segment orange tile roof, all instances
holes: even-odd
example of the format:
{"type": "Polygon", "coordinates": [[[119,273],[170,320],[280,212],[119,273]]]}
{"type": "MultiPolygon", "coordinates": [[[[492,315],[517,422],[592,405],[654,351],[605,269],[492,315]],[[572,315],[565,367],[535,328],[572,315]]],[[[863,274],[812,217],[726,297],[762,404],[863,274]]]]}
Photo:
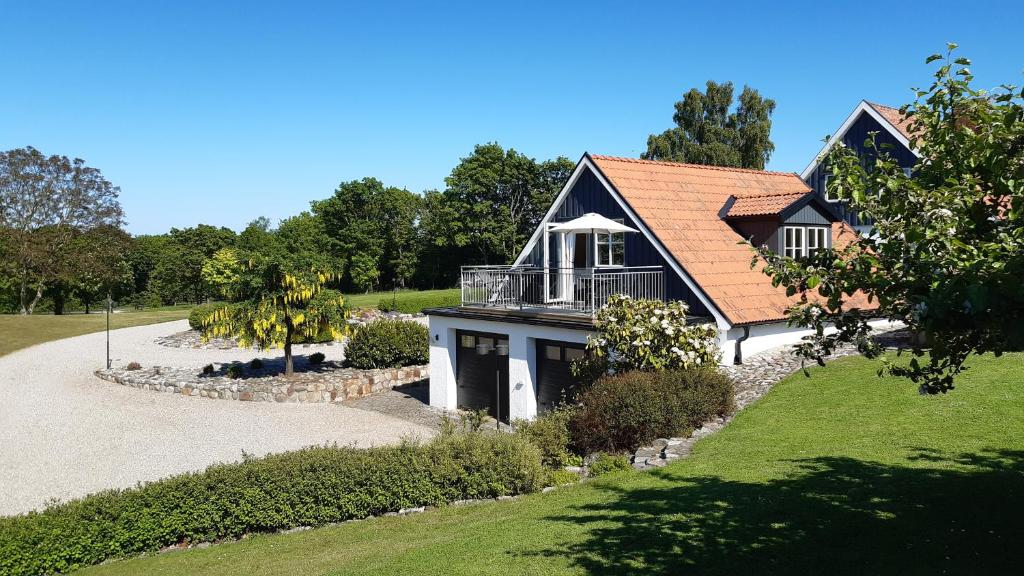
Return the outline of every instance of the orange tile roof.
{"type": "Polygon", "coordinates": [[[594,163],[678,263],[708,296],[732,325],[778,321],[786,318],[786,310],[797,302],[798,297],[787,297],[784,288],[772,286],[770,278],[762,273],[761,266],[751,269],[752,250],[742,243],[743,237],[718,215],[730,196],[789,198],[806,195],[811,189],[795,174],[591,155],[594,163]]]}
{"type": "Polygon", "coordinates": [[[757,194],[737,196],[734,202],[727,212],[726,217],[758,216],[777,215],[790,206],[812,192],[808,190],[803,192],[796,192],[781,194],[757,194]]]}
{"type": "Polygon", "coordinates": [[[899,109],[871,102],[866,102],[873,108],[884,118],[898,130],[908,140],[912,138],[910,127],[913,118],[904,118],[899,109]]]}

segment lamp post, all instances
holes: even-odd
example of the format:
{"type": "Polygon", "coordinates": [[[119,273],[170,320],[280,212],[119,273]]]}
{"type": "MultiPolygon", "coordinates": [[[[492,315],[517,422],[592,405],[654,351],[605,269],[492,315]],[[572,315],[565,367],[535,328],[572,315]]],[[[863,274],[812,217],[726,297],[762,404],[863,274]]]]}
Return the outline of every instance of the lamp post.
{"type": "Polygon", "coordinates": [[[106,369],[111,369],[110,346],[110,318],[112,306],[112,299],[109,291],[107,296],[106,317],[106,369]]]}

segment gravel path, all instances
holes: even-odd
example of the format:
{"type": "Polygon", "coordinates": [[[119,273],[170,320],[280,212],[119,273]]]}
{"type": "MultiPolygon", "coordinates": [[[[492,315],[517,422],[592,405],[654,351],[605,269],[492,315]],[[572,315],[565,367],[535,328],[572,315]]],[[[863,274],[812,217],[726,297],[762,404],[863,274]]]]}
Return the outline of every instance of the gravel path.
{"type": "MultiPolygon", "coordinates": [[[[432,435],[432,428],[373,411],[328,404],[283,404],[208,400],[139,390],[102,381],[92,374],[104,363],[104,333],[98,333],[37,345],[0,358],[0,514],[15,514],[42,507],[48,500],[73,498],[104,489],[127,486],[185,471],[202,469],[213,463],[239,460],[242,452],[258,455],[326,443],[366,446],[395,442],[404,437],[432,435]]],[[[186,320],[118,330],[111,333],[111,351],[115,366],[136,360],[144,366],[166,365],[198,368],[210,362],[247,361],[257,356],[265,358],[281,355],[280,351],[212,350],[176,349],[155,344],[153,339],[188,329],[186,320]]],[[[340,346],[319,347],[330,359],[341,354],[340,346]]]]}

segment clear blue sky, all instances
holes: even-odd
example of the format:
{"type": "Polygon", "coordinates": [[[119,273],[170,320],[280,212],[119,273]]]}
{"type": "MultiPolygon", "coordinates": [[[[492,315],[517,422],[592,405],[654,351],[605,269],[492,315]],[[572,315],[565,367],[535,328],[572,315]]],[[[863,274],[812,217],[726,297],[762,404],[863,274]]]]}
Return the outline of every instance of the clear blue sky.
{"type": "Polygon", "coordinates": [[[955,40],[972,60],[980,86],[1024,82],[1024,5],[1019,2],[798,2],[787,6],[774,2],[525,3],[435,3],[369,2],[345,6],[340,2],[65,2],[0,0],[0,149],[32,145],[46,152],[82,157],[120,187],[131,233],[155,233],[203,222],[240,229],[258,215],[277,220],[306,209],[310,200],[328,197],[339,182],[369,176],[418,192],[440,187],[452,167],[478,143],[495,141],[540,159],[563,154],[575,160],[585,151],[636,157],[644,149],[647,136],[670,126],[673,103],[688,89],[711,79],[751,85],[778,102],[772,134],[777,148],[768,168],[799,172],[861,98],[897,105],[911,100],[911,86],[925,86],[930,77],[922,59],[955,40]]]}

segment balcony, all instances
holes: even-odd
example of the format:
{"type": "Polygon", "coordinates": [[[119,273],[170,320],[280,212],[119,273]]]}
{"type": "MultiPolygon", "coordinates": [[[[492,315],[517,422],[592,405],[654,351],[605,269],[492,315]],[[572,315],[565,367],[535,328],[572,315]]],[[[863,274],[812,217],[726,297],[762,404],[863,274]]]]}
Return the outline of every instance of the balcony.
{"type": "Polygon", "coordinates": [[[480,307],[517,310],[558,311],[581,314],[592,314],[604,305],[612,295],[623,294],[638,299],[664,300],[665,288],[663,271],[660,266],[639,267],[587,268],[546,268],[527,266],[467,266],[461,268],[461,302],[463,307],[480,307]]]}

